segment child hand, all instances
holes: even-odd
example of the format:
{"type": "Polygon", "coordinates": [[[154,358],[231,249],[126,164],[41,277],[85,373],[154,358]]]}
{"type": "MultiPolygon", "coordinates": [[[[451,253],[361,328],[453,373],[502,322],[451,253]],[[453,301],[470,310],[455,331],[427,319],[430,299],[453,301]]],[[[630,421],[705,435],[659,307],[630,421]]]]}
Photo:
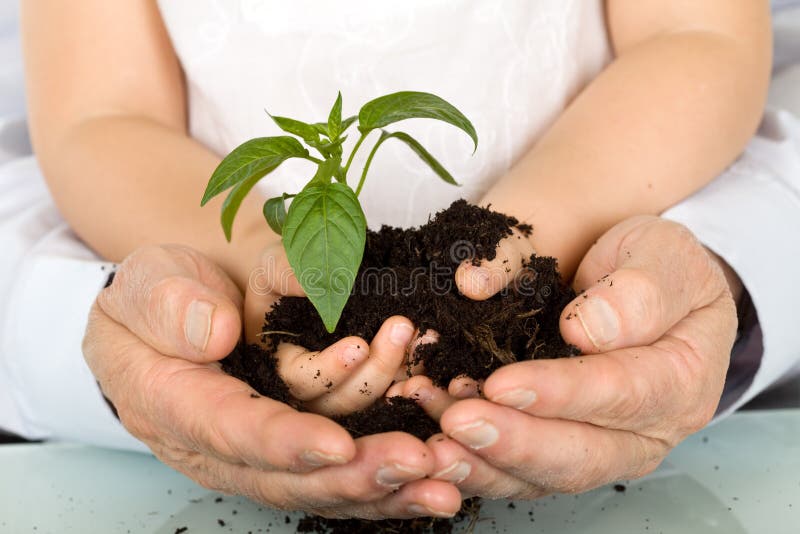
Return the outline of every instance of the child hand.
{"type": "MultiPolygon", "coordinates": [[[[309,351],[300,346],[288,343],[281,343],[276,353],[279,374],[289,387],[291,395],[304,403],[307,410],[326,415],[340,415],[360,410],[370,405],[396,380],[406,378],[408,356],[419,343],[431,342],[431,336],[427,335],[420,337],[412,323],[406,317],[394,316],[386,320],[370,343],[360,337],[349,336],[320,351],[309,351]]],[[[306,296],[289,266],[282,245],[277,244],[267,248],[261,256],[259,264],[250,277],[245,298],[245,333],[248,343],[259,343],[265,313],[281,296],[306,296]]]]}
{"type": "Polygon", "coordinates": [[[491,260],[482,259],[478,265],[474,265],[471,259],[463,261],[456,271],[455,280],[458,290],[465,296],[473,300],[481,301],[488,299],[514,282],[523,270],[523,262],[528,261],[535,251],[530,239],[514,228],[511,235],[501,240],[497,245],[495,258],[491,260]]]}

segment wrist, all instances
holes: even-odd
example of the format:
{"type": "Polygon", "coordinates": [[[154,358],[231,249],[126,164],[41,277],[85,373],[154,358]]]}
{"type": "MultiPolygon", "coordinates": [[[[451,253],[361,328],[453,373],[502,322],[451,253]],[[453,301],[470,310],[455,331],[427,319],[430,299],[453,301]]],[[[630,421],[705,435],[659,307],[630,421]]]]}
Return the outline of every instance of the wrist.
{"type": "Polygon", "coordinates": [[[568,188],[550,191],[542,191],[530,186],[509,187],[499,184],[479,202],[483,205],[491,204],[492,209],[515,217],[522,223],[530,224],[533,228],[529,239],[537,255],[554,257],[558,260],[560,273],[565,281],[571,279],[582,259],[592,245],[607,228],[597,213],[582,203],[580,195],[570,193],[568,188]]]}

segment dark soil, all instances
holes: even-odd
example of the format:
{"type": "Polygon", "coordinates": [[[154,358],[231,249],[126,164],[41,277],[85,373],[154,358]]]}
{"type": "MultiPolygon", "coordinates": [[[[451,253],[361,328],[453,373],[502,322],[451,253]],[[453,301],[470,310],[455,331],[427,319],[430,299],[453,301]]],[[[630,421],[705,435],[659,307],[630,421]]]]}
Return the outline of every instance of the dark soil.
{"type": "MultiPolygon", "coordinates": [[[[478,264],[481,258],[494,259],[498,241],[515,233],[525,235],[533,231],[530,226],[522,225],[514,218],[458,200],[420,228],[404,229],[384,226],[378,231],[368,231],[364,257],[353,291],[335,332],[328,333],[312,304],[306,298],[284,297],[267,312],[264,340],[269,347],[266,351],[256,346],[240,346],[221,363],[226,372],[245,381],[261,394],[303,408],[291,399],[288,388],[277,375],[274,351],[280,342],[296,343],[310,350],[320,350],[347,336],[359,336],[369,341],[373,338],[384,320],[393,315],[407,316],[419,329],[421,334],[430,328],[439,333],[439,342],[418,347],[415,357],[435,384],[446,387],[451,380],[462,375],[482,380],[501,366],[520,360],[566,357],[578,354],[578,350],[564,342],[559,333],[560,312],[575,296],[574,290],[562,283],[555,258],[534,256],[523,262],[524,268],[508,289],[484,301],[473,301],[460,294],[454,283],[454,271],[464,260],[478,264]]],[[[436,433],[439,428],[413,400],[395,398],[390,400],[381,399],[365,411],[336,418],[354,437],[396,430],[408,432],[423,440],[436,433]]],[[[410,522],[390,522],[397,530],[379,530],[375,522],[367,522],[364,531],[349,523],[346,530],[304,530],[308,532],[450,532],[432,529],[431,520],[410,522]]]]}
{"type": "Polygon", "coordinates": [[[396,520],[390,519],[375,521],[370,521],[355,519],[329,519],[313,516],[308,516],[300,520],[297,527],[297,533],[324,534],[373,534],[377,533],[392,534],[424,533],[437,534],[451,534],[455,525],[463,524],[467,532],[472,529],[477,521],[480,508],[480,498],[472,498],[464,501],[462,508],[456,516],[452,519],[419,518],[411,520],[396,520]]]}

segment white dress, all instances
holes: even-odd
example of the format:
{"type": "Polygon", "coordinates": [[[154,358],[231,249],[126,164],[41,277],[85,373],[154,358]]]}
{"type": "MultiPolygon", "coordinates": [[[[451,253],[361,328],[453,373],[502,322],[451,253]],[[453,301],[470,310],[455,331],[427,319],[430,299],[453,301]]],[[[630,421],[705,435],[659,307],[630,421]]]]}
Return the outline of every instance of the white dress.
{"type": "MultiPolygon", "coordinates": [[[[512,0],[501,2],[477,2],[470,0],[436,0],[319,2],[312,0],[164,0],[160,2],[163,17],[187,77],[191,134],[221,155],[251,137],[283,134],[264,112],[310,121],[324,121],[339,89],[343,93],[344,115],[356,114],[360,106],[375,97],[401,90],[431,91],[453,103],[473,121],[481,142],[473,157],[471,140],[448,124],[419,120],[389,126],[409,132],[443,162],[464,187],[458,188],[442,183],[404,144],[386,143],[376,158],[361,197],[370,226],[386,223],[404,226],[424,222],[428,215],[460,197],[476,199],[514,163],[574,96],[610,58],[600,0],[512,0]]],[[[267,193],[297,192],[314,172],[309,162],[291,161],[260,183],[267,193]]],[[[361,149],[352,169],[359,171],[370,146],[361,149]]],[[[348,144],[352,146],[357,135],[352,134],[348,144]]]]}
{"type": "MultiPolygon", "coordinates": [[[[281,134],[263,111],[313,121],[324,120],[338,90],[343,93],[345,114],[355,114],[361,104],[377,96],[404,89],[430,91],[452,102],[474,122],[480,138],[479,149],[472,157],[470,139],[449,125],[421,120],[391,125],[415,135],[464,185],[457,189],[438,180],[404,145],[387,143],[375,162],[362,197],[370,226],[418,224],[459,196],[475,200],[521,156],[573,98],[611,60],[601,0],[509,0],[502,2],[438,0],[315,2],[308,0],[161,0],[158,5],[187,76],[191,135],[221,155],[250,137],[281,134]]],[[[89,306],[108,276],[108,267],[71,233],[53,206],[34,160],[29,157],[0,166],[0,250],[9,258],[0,265],[0,427],[33,438],[72,439],[117,447],[143,449],[111,416],[80,354],[80,343],[89,306]]],[[[800,269],[800,123],[783,113],[767,115],[765,135],[754,140],[740,161],[708,187],[665,214],[684,223],[739,272],[752,296],[761,321],[739,346],[746,373],[726,397],[725,405],[731,410],[780,377],[800,358],[800,330],[793,326],[790,302],[800,299],[799,287],[786,288],[778,282],[800,269]],[[786,236],[779,263],[760,261],[771,240],[761,236],[786,236]]],[[[307,161],[290,162],[262,182],[263,195],[297,191],[311,174],[307,161]]],[[[359,170],[365,154],[353,164],[359,170]]]]}

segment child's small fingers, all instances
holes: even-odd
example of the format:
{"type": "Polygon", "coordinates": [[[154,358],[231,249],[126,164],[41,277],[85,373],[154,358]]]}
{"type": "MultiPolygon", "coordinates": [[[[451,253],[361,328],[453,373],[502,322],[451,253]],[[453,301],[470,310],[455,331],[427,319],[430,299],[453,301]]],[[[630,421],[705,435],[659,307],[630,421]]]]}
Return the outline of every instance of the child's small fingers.
{"type": "Polygon", "coordinates": [[[501,240],[496,249],[496,256],[491,260],[482,260],[479,265],[473,265],[472,260],[465,260],[458,268],[455,275],[456,285],[462,294],[473,300],[485,300],[502,290],[511,283],[522,269],[523,264],[534,252],[533,246],[528,239],[517,230],[513,230],[513,234],[501,240]]]}
{"type": "Polygon", "coordinates": [[[422,375],[417,375],[402,383],[402,391],[399,395],[413,400],[417,402],[431,418],[438,421],[443,413],[448,408],[458,400],[450,395],[443,389],[435,386],[429,378],[422,375]]]}
{"type": "Polygon", "coordinates": [[[369,346],[363,339],[353,336],[342,339],[321,351],[312,352],[300,346],[288,343],[281,343],[276,352],[278,373],[288,386],[292,395],[299,400],[306,401],[316,398],[332,390],[341,383],[345,382],[347,377],[369,357],[369,346]]]}
{"type": "Polygon", "coordinates": [[[403,395],[404,388],[406,380],[397,381],[388,388],[385,394],[386,398],[401,396],[403,395]]]}
{"type": "Polygon", "coordinates": [[[408,355],[406,365],[399,368],[395,376],[395,381],[403,381],[413,376],[424,374],[424,361],[416,361],[418,348],[423,345],[435,343],[439,341],[439,334],[435,330],[427,329],[421,336],[418,328],[408,348],[408,355]]]}
{"type": "Polygon", "coordinates": [[[339,385],[307,405],[312,411],[331,415],[346,414],[366,407],[373,403],[376,397],[382,396],[395,379],[398,369],[404,365],[408,347],[414,333],[414,327],[407,318],[399,316],[392,316],[384,322],[369,347],[369,358],[359,366],[339,385]]]}
{"type": "Polygon", "coordinates": [[[463,376],[459,376],[451,381],[448,387],[448,393],[452,396],[458,399],[475,398],[480,397],[483,380],[477,381],[469,377],[463,376]]]}

